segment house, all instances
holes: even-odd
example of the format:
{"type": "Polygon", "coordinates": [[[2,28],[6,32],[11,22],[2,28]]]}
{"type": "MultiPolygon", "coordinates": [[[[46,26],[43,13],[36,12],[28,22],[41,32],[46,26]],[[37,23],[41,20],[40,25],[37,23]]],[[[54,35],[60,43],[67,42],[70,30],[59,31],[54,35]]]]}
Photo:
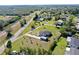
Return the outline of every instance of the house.
{"type": "Polygon", "coordinates": [[[79,19],[77,18],[75,27],[76,27],[77,32],[79,32],[79,19]]]}
{"type": "Polygon", "coordinates": [[[63,21],[62,20],[58,20],[56,24],[56,27],[60,28],[63,24],[63,21]]]}
{"type": "Polygon", "coordinates": [[[70,55],[79,55],[79,39],[75,38],[76,37],[71,37],[70,48],[70,55]]]}
{"type": "Polygon", "coordinates": [[[78,49],[71,47],[70,50],[70,55],[79,55],[79,49],[78,49]]]}
{"type": "Polygon", "coordinates": [[[38,16],[36,19],[36,21],[43,21],[45,19],[40,17],[42,16],[38,16]]]}
{"type": "Polygon", "coordinates": [[[71,44],[70,42],[71,46],[71,47],[76,48],[78,49],[79,47],[79,39],[78,39],[74,37],[71,38],[71,44]]]}
{"type": "Polygon", "coordinates": [[[79,23],[77,23],[76,26],[77,32],[79,32],[79,23]]]}
{"type": "Polygon", "coordinates": [[[68,22],[69,18],[70,15],[66,14],[64,15],[60,15],[60,19],[66,21],[67,20],[68,22]]]}
{"type": "Polygon", "coordinates": [[[53,34],[49,31],[43,31],[39,32],[39,34],[40,38],[42,36],[47,37],[51,37],[52,35],[53,34]]]}
{"type": "Polygon", "coordinates": [[[48,41],[48,38],[52,36],[52,33],[49,31],[41,31],[40,33],[39,31],[39,36],[41,40],[48,41]]]}

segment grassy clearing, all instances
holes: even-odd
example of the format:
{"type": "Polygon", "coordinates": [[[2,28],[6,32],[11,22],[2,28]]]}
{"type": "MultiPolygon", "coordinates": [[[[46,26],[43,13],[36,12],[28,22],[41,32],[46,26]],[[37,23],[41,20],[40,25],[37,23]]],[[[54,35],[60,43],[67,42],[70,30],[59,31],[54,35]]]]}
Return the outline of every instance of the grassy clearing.
{"type": "Polygon", "coordinates": [[[0,16],[0,20],[4,20],[5,17],[4,16],[0,16]]]}
{"type": "Polygon", "coordinates": [[[67,44],[67,42],[65,38],[61,37],[58,43],[57,44],[57,45],[54,50],[52,54],[57,55],[63,55],[65,51],[67,44]]]}
{"type": "MultiPolygon", "coordinates": [[[[43,41],[33,38],[26,36],[23,37],[19,39],[14,42],[13,42],[12,46],[12,50],[19,51],[20,51],[20,48],[27,48],[27,47],[38,50],[38,48],[39,48],[43,49],[48,50],[50,46],[50,41],[48,42],[43,41]]],[[[5,53],[5,52],[4,51],[4,53],[5,53]]]]}
{"type": "Polygon", "coordinates": [[[24,29],[24,31],[20,34],[22,35],[30,31],[31,30],[31,26],[35,23],[33,21],[29,24],[28,28],[24,29]]]}
{"type": "Polygon", "coordinates": [[[39,27],[39,28],[34,30],[31,32],[29,33],[37,36],[39,36],[39,32],[43,30],[46,30],[52,32],[54,38],[58,38],[56,37],[60,36],[60,32],[59,31],[56,27],[48,25],[46,25],[39,27]]]}
{"type": "MultiPolygon", "coordinates": [[[[28,27],[29,28],[27,28],[23,31],[21,35],[22,35],[30,31],[31,31],[31,26],[34,26],[36,28],[40,26],[43,26],[43,24],[54,25],[55,23],[54,18],[53,18],[49,21],[46,20],[41,22],[37,21],[39,22],[35,21],[32,21],[28,27]]],[[[41,28],[40,27],[40,29],[41,29],[41,28]]]]}

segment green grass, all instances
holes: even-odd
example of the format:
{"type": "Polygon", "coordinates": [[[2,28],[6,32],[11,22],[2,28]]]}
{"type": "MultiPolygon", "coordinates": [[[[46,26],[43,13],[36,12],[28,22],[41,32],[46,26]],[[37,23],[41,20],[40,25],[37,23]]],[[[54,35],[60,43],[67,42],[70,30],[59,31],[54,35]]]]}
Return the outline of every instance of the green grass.
{"type": "Polygon", "coordinates": [[[38,22],[32,21],[28,27],[29,28],[27,28],[20,34],[22,35],[30,31],[31,31],[31,26],[35,26],[35,28],[36,28],[42,25],[43,24],[47,23],[49,26],[49,24],[53,25],[55,22],[53,17],[50,21],[45,21],[47,20],[40,22],[38,22]]]}
{"type": "MultiPolygon", "coordinates": [[[[15,41],[14,43],[12,44],[12,50],[16,50],[16,51],[19,51],[20,50],[20,48],[23,48],[23,47],[31,47],[31,48],[36,48],[36,49],[40,47],[40,43],[42,45],[42,48],[49,49],[51,41],[53,41],[53,38],[56,38],[60,36],[60,32],[59,32],[59,29],[56,28],[55,26],[51,26],[49,24],[52,24],[53,25],[56,22],[53,19],[51,21],[48,21],[48,25],[42,25],[42,24],[45,24],[47,21],[44,21],[39,23],[39,22],[35,24],[35,21],[32,21],[28,27],[28,28],[27,28],[23,31],[21,35],[22,35],[28,32],[31,30],[31,26],[34,25],[35,27],[39,27],[38,29],[33,30],[32,32],[30,32],[30,34],[33,34],[38,36],[40,31],[42,31],[42,30],[47,30],[50,31],[53,35],[51,38],[49,38],[50,41],[46,43],[46,42],[40,42],[40,40],[39,41],[37,41],[37,39],[36,40],[34,38],[29,38],[29,37],[25,36],[15,41]],[[30,43],[30,40],[33,40],[34,41],[34,43],[37,43],[38,42],[39,43],[39,45],[37,46],[37,44],[32,44],[30,43]],[[42,26],[40,26],[41,24],[42,26]],[[40,27],[39,26],[40,26],[40,27]]],[[[58,45],[60,44],[61,45],[59,42],[58,45]]]]}
{"type": "MultiPolygon", "coordinates": [[[[23,36],[25,37],[22,37],[14,42],[12,44],[12,51],[18,51],[16,52],[20,51],[20,48],[25,48],[29,47],[30,48],[38,50],[36,49],[40,48],[42,49],[43,48],[46,50],[50,49],[49,48],[50,42],[47,42],[43,41],[33,38],[27,36],[23,36]],[[33,42],[34,43],[31,43],[31,39],[33,42]],[[37,45],[37,43],[38,43],[38,44],[37,45]]],[[[4,53],[5,53],[5,52],[4,51],[4,53]]]]}
{"type": "Polygon", "coordinates": [[[58,43],[57,44],[57,45],[54,50],[52,54],[57,55],[63,55],[65,51],[67,44],[67,42],[65,38],[61,37],[58,43]]]}
{"type": "Polygon", "coordinates": [[[4,16],[0,16],[0,20],[4,20],[5,17],[4,16]]]}
{"type": "Polygon", "coordinates": [[[53,35],[54,38],[58,38],[56,37],[60,36],[60,32],[59,31],[56,27],[48,25],[43,25],[45,26],[42,26],[37,29],[33,30],[30,34],[32,34],[38,36],[40,31],[45,30],[50,31],[53,35]]]}
{"type": "Polygon", "coordinates": [[[25,30],[24,28],[24,31],[20,34],[22,35],[30,31],[31,30],[31,26],[34,24],[33,20],[25,30]]]}

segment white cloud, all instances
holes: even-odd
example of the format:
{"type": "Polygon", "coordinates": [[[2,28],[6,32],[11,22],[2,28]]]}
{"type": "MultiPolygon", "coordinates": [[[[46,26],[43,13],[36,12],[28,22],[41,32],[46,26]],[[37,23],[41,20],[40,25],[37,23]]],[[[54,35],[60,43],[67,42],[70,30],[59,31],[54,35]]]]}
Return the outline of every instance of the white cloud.
{"type": "Polygon", "coordinates": [[[79,1],[77,0],[0,0],[0,5],[29,5],[42,4],[79,4],[79,1]]]}

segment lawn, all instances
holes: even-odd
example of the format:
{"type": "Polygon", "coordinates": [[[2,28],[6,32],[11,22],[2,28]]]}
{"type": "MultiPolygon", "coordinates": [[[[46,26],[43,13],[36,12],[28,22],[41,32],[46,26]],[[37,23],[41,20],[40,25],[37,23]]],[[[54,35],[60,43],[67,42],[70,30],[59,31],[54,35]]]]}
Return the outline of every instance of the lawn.
{"type": "MultiPolygon", "coordinates": [[[[14,42],[12,44],[12,51],[18,51],[16,52],[20,51],[21,48],[27,48],[36,49],[38,52],[38,48],[47,50],[47,52],[50,46],[50,41],[48,42],[43,41],[33,38],[27,36],[23,36],[25,37],[22,37],[14,42]]],[[[6,52],[2,53],[5,54],[5,53],[6,52]]]]}
{"type": "MultiPolygon", "coordinates": [[[[35,21],[32,21],[28,27],[28,28],[25,29],[22,33],[21,35],[25,34],[26,33],[29,32],[29,34],[35,35],[38,36],[40,31],[42,31],[42,30],[47,30],[47,31],[50,31],[53,34],[53,36],[49,38],[49,41],[47,42],[36,39],[35,38],[31,38],[32,37],[24,36],[24,37],[22,37],[14,42],[12,43],[12,50],[16,50],[16,51],[19,51],[21,48],[26,48],[29,47],[33,49],[35,49],[38,50],[38,48],[45,49],[45,50],[49,50],[51,42],[53,44],[52,42],[54,42],[54,40],[53,39],[57,39],[61,35],[59,31],[59,29],[56,28],[55,26],[51,26],[49,24],[53,25],[56,22],[52,19],[51,21],[48,21],[48,25],[42,25],[40,26],[40,24],[45,24],[47,21],[44,21],[39,23],[39,22],[35,24],[35,21]],[[31,26],[33,26],[34,24],[35,28],[37,28],[37,29],[31,31],[31,26]],[[29,32],[30,30],[31,32],[29,32]],[[37,27],[38,27],[38,28],[37,27]]],[[[53,52],[53,54],[64,54],[65,46],[66,46],[66,41],[65,41],[65,38],[61,38],[57,44],[57,46],[55,48],[53,52]],[[63,47],[62,47],[63,46],[63,47]],[[63,48],[63,49],[62,49],[63,48]]]]}
{"type": "Polygon", "coordinates": [[[55,48],[52,54],[55,55],[63,55],[65,53],[66,45],[67,47],[67,42],[65,38],[61,37],[59,40],[59,42],[58,42],[56,47],[55,48]]]}
{"type": "Polygon", "coordinates": [[[40,26],[43,26],[43,24],[54,25],[55,24],[54,17],[49,21],[46,20],[41,22],[37,21],[32,21],[28,27],[29,28],[27,28],[20,34],[22,35],[30,31],[31,31],[31,26],[34,26],[36,28],[40,26]]]}
{"type": "Polygon", "coordinates": [[[40,27],[36,29],[29,33],[33,35],[39,36],[39,32],[43,30],[45,30],[49,31],[53,34],[53,38],[56,38],[60,36],[60,32],[59,31],[55,26],[45,25],[44,26],[40,26],[40,27]]]}
{"type": "Polygon", "coordinates": [[[4,20],[6,18],[4,16],[0,16],[0,20],[4,20]]]}
{"type": "Polygon", "coordinates": [[[27,28],[25,28],[23,32],[20,34],[22,35],[30,31],[31,29],[31,27],[34,23],[34,21],[32,21],[27,28]]]}

